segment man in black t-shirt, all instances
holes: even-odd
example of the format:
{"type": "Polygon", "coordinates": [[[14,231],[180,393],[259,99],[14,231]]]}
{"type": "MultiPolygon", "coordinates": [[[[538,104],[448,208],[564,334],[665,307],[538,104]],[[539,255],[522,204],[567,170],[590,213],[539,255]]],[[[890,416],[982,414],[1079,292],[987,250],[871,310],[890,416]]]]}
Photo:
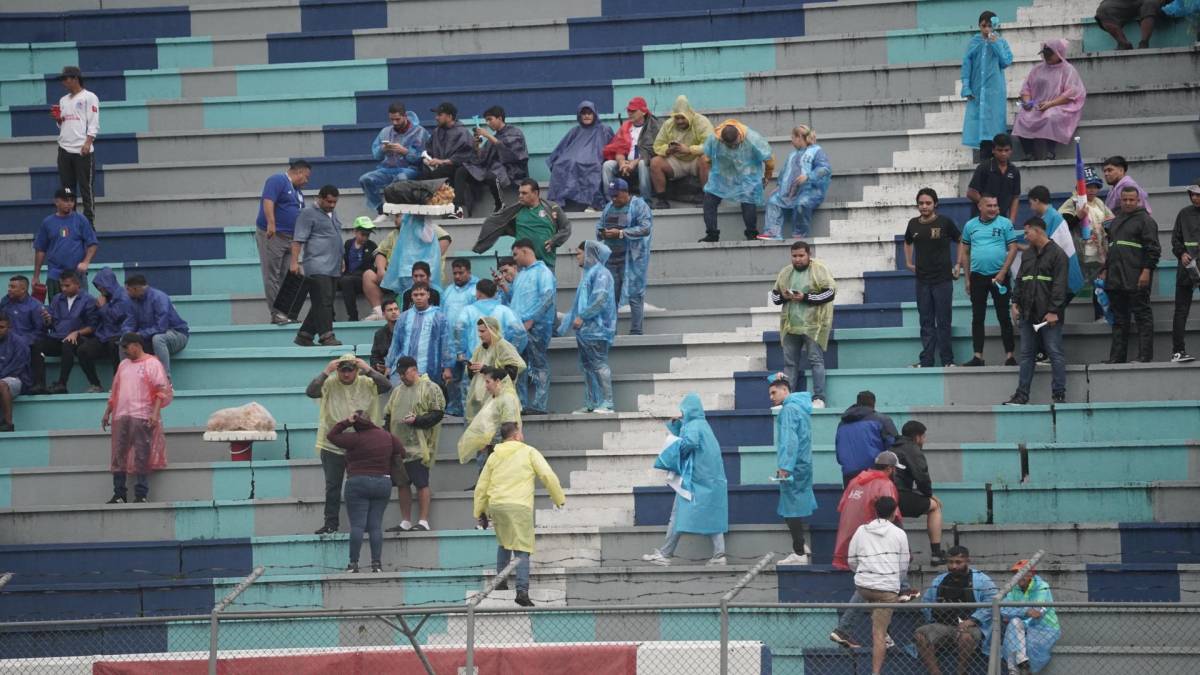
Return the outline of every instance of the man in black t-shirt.
{"type": "Polygon", "coordinates": [[[968,185],[967,196],[972,202],[972,218],[980,215],[978,204],[982,195],[991,195],[996,197],[1000,208],[1000,214],[1015,223],[1016,219],[1021,191],[1020,170],[1010,162],[1012,151],[1012,139],[1007,133],[1001,133],[994,136],[992,157],[978,165],[968,185]]]}
{"type": "Polygon", "coordinates": [[[907,268],[916,274],[916,299],[919,316],[922,350],[916,367],[933,367],[935,352],[939,355],[943,366],[954,366],[951,338],[953,283],[957,278],[957,268],[951,260],[953,244],[960,240],[960,231],[952,220],[936,213],[938,195],[932,188],[922,188],[917,195],[918,216],[909,221],[905,235],[904,249],[907,268]]]}

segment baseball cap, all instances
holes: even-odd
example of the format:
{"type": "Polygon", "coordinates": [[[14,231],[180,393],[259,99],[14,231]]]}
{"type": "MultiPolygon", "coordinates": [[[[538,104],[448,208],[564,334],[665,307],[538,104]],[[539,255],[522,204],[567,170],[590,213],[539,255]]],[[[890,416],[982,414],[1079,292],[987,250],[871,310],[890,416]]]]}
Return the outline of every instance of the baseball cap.
{"type": "Polygon", "coordinates": [[[76,196],[70,188],[62,187],[55,191],[54,198],[74,201],[76,200],[76,196]]]}
{"type": "Polygon", "coordinates": [[[68,78],[82,79],[82,72],[80,68],[76,66],[64,66],[58,79],[60,80],[68,78]]]}
{"type": "Polygon", "coordinates": [[[1200,177],[1194,183],[1188,186],[1188,192],[1192,194],[1200,194],[1200,177]]]}
{"type": "Polygon", "coordinates": [[[367,216],[360,216],[355,219],[354,224],[355,229],[373,230],[375,227],[373,220],[367,216]]]}
{"type": "MultiPolygon", "coordinates": [[[[1022,559],[1013,564],[1009,571],[1016,572],[1020,570],[1029,563],[1029,559],[1022,559]]],[[[1029,571],[1033,571],[1032,566],[1029,571]]]]}
{"type": "Polygon", "coordinates": [[[457,118],[458,112],[457,107],[453,104],[449,102],[443,102],[430,110],[436,114],[445,113],[457,118]]]}
{"type": "Polygon", "coordinates": [[[616,178],[609,183],[609,194],[612,195],[618,192],[627,191],[630,189],[627,181],[620,178],[616,178]]]}
{"type": "Polygon", "coordinates": [[[649,109],[646,100],[642,97],[636,96],[631,98],[626,109],[627,112],[640,111],[648,113],[649,109]]]}
{"type": "Polygon", "coordinates": [[[885,466],[893,466],[899,469],[904,469],[907,467],[899,463],[898,455],[891,451],[885,451],[878,454],[874,460],[874,464],[885,466]]]}
{"type": "Polygon", "coordinates": [[[357,366],[356,362],[358,358],[355,354],[349,353],[339,358],[339,362],[337,367],[338,371],[356,370],[357,366]]]}
{"type": "Polygon", "coordinates": [[[1098,185],[1103,186],[1104,182],[1100,176],[1091,166],[1084,169],[1085,185],[1098,185]]]}

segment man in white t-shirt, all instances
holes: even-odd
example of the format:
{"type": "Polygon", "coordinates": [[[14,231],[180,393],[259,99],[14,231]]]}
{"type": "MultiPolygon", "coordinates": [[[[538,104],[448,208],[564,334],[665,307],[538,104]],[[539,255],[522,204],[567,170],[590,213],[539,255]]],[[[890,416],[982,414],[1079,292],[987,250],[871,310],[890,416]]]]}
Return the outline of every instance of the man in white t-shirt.
{"type": "Polygon", "coordinates": [[[59,78],[67,92],[49,113],[59,126],[57,165],[61,186],[72,190],[78,195],[85,217],[95,226],[93,179],[95,167],[93,145],[99,130],[99,102],[97,96],[83,87],[82,71],[77,66],[64,66],[59,78]]]}

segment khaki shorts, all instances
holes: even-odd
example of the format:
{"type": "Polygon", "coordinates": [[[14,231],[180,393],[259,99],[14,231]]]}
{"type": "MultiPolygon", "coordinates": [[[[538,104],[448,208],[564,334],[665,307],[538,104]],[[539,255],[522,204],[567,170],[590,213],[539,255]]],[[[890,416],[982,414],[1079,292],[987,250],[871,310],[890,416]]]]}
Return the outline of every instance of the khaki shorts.
{"type": "Polygon", "coordinates": [[[698,176],[700,159],[699,157],[689,160],[680,160],[676,156],[672,155],[665,158],[672,172],[674,180],[689,176],[698,176]]]}
{"type": "MultiPolygon", "coordinates": [[[[960,632],[957,626],[937,623],[920,626],[916,631],[916,635],[924,635],[931,646],[939,647],[948,642],[956,641],[960,632]]],[[[982,639],[982,630],[977,626],[973,625],[965,631],[970,637],[974,644],[978,645],[982,639]]]]}
{"type": "MultiPolygon", "coordinates": [[[[895,603],[899,601],[899,593],[857,587],[857,591],[861,597],[869,603],[895,603]]],[[[886,632],[892,617],[893,609],[889,608],[872,609],[872,621],[873,633],[886,632]]]]}

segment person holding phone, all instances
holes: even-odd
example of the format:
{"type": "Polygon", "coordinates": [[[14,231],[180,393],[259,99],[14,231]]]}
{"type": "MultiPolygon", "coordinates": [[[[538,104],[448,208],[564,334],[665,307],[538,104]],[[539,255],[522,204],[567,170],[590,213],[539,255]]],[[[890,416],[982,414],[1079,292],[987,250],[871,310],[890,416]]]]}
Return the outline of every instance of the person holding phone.
{"type": "Polygon", "coordinates": [[[371,155],[379,162],[376,168],[360,176],[359,181],[364,191],[367,208],[378,215],[375,220],[375,225],[390,224],[391,218],[382,213],[383,191],[386,186],[397,180],[409,180],[417,178],[421,172],[423,152],[430,136],[429,132],[421,126],[419,118],[415,112],[406,110],[404,103],[395,102],[388,106],[389,124],[381,129],[371,144],[371,155]]]}

